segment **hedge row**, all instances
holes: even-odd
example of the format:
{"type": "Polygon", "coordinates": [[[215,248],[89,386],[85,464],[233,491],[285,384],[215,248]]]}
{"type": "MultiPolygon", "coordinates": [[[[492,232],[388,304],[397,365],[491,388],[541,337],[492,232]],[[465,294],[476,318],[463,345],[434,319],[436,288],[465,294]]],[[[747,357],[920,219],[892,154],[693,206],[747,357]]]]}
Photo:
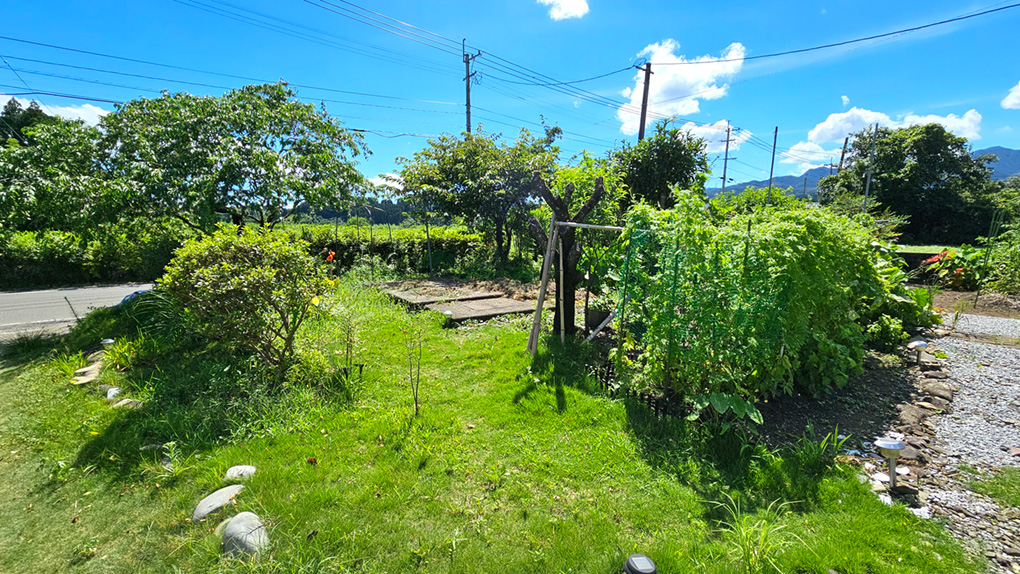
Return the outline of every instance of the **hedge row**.
{"type": "MultiPolygon", "coordinates": [[[[78,285],[93,283],[135,281],[152,281],[161,276],[173,253],[183,243],[184,233],[149,232],[140,234],[106,234],[102,239],[87,241],[77,234],[58,231],[18,232],[0,236],[0,290],[9,290],[78,285]]],[[[429,271],[428,250],[424,227],[403,228],[375,226],[371,236],[367,227],[320,225],[287,225],[274,231],[290,238],[306,241],[309,245],[309,254],[323,262],[330,251],[335,253],[333,263],[341,270],[350,268],[367,258],[374,256],[401,271],[424,273],[429,271]]],[[[449,271],[479,253],[484,246],[481,238],[461,228],[430,228],[433,268],[436,272],[449,271]]]]}
{"type": "MultiPolygon", "coordinates": [[[[356,228],[352,226],[335,227],[327,225],[296,225],[287,227],[284,231],[292,237],[308,243],[311,254],[324,260],[330,251],[334,252],[333,263],[343,269],[350,268],[366,257],[376,257],[399,270],[423,273],[429,272],[428,248],[424,227],[388,229],[384,226],[375,226],[371,236],[367,227],[356,228]]],[[[432,227],[429,231],[431,243],[433,270],[437,272],[450,270],[478,254],[484,245],[481,237],[458,227],[443,228],[432,227]]]]}

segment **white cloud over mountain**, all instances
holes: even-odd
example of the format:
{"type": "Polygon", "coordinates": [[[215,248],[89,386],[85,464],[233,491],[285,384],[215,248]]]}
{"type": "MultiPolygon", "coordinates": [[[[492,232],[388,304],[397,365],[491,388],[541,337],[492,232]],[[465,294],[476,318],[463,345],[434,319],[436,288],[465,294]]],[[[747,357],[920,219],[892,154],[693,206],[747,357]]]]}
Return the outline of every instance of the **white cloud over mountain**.
{"type": "MultiPolygon", "coordinates": [[[[680,129],[691,132],[691,134],[704,139],[706,143],[706,152],[711,153],[723,153],[726,149],[726,136],[727,120],[721,120],[713,124],[700,125],[690,122],[683,124],[680,129]]],[[[752,132],[745,129],[733,129],[729,137],[729,149],[731,153],[739,149],[741,144],[751,138],[752,132]]]]}
{"type": "MultiPolygon", "coordinates": [[[[649,89],[649,110],[646,127],[665,116],[684,115],[700,112],[700,101],[718,99],[726,96],[729,86],[728,81],[740,71],[745,53],[744,45],[735,42],[726,48],[720,57],[704,56],[688,59],[679,52],[681,45],[671,38],[660,43],[652,44],[643,49],[637,56],[655,63],[676,64],[653,66],[649,89]],[[686,62],[699,62],[695,64],[683,64],[686,62]]],[[[640,114],[644,84],[644,70],[635,72],[633,87],[626,88],[621,94],[630,101],[617,110],[617,117],[621,124],[621,132],[626,135],[635,135],[639,132],[640,114]]]]}
{"type": "Polygon", "coordinates": [[[581,18],[589,12],[589,7],[586,0],[538,0],[538,3],[550,7],[549,12],[550,18],[557,21],[566,19],[577,18],[581,18]]]}
{"type": "Polygon", "coordinates": [[[893,118],[884,113],[855,107],[843,112],[830,114],[827,118],[809,131],[807,140],[795,144],[786,152],[781,154],[783,163],[797,164],[804,170],[828,164],[829,157],[838,158],[842,149],[836,145],[827,150],[823,144],[841,143],[846,136],[869,128],[877,123],[882,127],[895,129],[931,123],[940,124],[956,135],[972,140],[980,139],[982,115],[973,108],[961,116],[950,114],[942,116],[932,114],[924,115],[909,113],[893,118]]]}

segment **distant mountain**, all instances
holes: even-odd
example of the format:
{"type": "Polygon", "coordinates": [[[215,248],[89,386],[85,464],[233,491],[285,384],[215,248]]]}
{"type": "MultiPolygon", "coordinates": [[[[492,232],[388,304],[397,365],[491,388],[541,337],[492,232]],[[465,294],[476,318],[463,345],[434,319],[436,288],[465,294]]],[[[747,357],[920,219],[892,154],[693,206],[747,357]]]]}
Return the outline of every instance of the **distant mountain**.
{"type": "MultiPolygon", "coordinates": [[[[818,167],[807,171],[799,176],[778,176],[773,178],[772,187],[778,189],[793,188],[794,196],[815,198],[818,181],[823,177],[828,176],[830,172],[828,167],[818,167]]],[[[730,184],[726,186],[727,192],[743,192],[746,187],[767,188],[769,183],[767,179],[730,184]]],[[[721,192],[721,188],[706,189],[707,196],[713,197],[721,192]]]]}
{"type": "Polygon", "coordinates": [[[998,161],[990,164],[993,170],[992,180],[1003,180],[1014,175],[1020,175],[1020,150],[1015,150],[998,146],[988,148],[971,152],[974,157],[978,156],[992,154],[998,157],[998,161]]]}
{"type": "MultiPolygon", "coordinates": [[[[809,170],[798,176],[781,176],[773,178],[773,188],[785,189],[791,187],[797,197],[804,197],[815,198],[817,193],[817,183],[821,178],[829,175],[829,167],[820,167],[809,170]]],[[[991,154],[997,156],[998,161],[989,164],[993,170],[992,179],[997,181],[1002,180],[1014,175],[1020,175],[1020,150],[1015,150],[998,146],[971,152],[974,157],[991,154]]],[[[727,186],[727,191],[741,192],[748,187],[762,188],[768,186],[768,179],[734,183],[727,186]]],[[[705,191],[709,197],[714,197],[720,193],[721,188],[710,188],[705,191]]]]}

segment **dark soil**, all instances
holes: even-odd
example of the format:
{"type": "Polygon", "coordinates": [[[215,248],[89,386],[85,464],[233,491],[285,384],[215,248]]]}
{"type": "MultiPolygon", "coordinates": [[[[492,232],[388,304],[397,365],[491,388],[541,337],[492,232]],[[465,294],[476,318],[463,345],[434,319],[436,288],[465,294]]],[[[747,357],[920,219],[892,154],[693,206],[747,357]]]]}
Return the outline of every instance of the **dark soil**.
{"type": "Polygon", "coordinates": [[[914,376],[899,357],[872,353],[865,358],[865,373],[851,379],[846,385],[817,398],[801,395],[776,397],[757,405],[764,417],[764,424],[758,427],[763,439],[772,447],[792,443],[804,436],[808,425],[812,425],[815,439],[819,440],[827,434],[836,431],[849,437],[845,445],[849,448],[860,448],[861,441],[872,441],[877,437],[885,435],[898,418],[897,404],[909,402],[916,391],[914,376]]]}
{"type": "Polygon", "coordinates": [[[993,292],[984,292],[979,295],[975,307],[975,291],[943,291],[936,294],[934,300],[935,307],[945,314],[953,314],[958,308],[964,313],[978,315],[1020,319],[1020,297],[993,292]]]}

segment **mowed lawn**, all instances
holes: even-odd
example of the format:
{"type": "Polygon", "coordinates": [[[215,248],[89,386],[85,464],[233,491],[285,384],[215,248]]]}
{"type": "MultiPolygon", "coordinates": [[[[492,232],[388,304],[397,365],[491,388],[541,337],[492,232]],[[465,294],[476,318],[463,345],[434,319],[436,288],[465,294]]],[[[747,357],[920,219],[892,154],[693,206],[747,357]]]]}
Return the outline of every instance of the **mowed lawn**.
{"type": "MultiPolygon", "coordinates": [[[[596,572],[619,573],[627,556],[637,551],[652,557],[661,572],[716,572],[775,571],[828,573],[979,572],[984,566],[967,558],[938,522],[919,520],[902,507],[886,507],[857,480],[854,469],[833,463],[821,472],[810,471],[808,444],[772,452],[739,433],[716,437],[705,426],[676,419],[656,419],[639,402],[603,397],[585,377],[585,348],[555,346],[534,360],[524,352],[530,317],[443,330],[438,316],[424,315],[420,416],[414,416],[408,373],[404,310],[374,292],[346,287],[324,306],[354,305],[362,327],[357,360],[366,364],[364,385],[351,401],[297,379],[271,388],[240,361],[198,348],[177,349],[127,319],[123,309],[98,311],[64,341],[20,340],[5,348],[0,383],[0,572],[596,572]],[[114,410],[94,392],[68,386],[71,353],[109,335],[141,341],[125,373],[106,366],[98,382],[116,384],[146,403],[137,410],[114,410]],[[221,556],[214,529],[221,518],[242,510],[255,511],[267,524],[272,545],[269,553],[247,564],[221,556]],[[188,520],[198,500],[221,486],[224,470],[238,463],[258,466],[232,509],[196,525],[188,520]],[[173,471],[161,467],[157,453],[141,446],[172,442],[173,471]]],[[[302,349],[335,359],[342,351],[337,322],[322,313],[302,331],[302,349]]]]}

